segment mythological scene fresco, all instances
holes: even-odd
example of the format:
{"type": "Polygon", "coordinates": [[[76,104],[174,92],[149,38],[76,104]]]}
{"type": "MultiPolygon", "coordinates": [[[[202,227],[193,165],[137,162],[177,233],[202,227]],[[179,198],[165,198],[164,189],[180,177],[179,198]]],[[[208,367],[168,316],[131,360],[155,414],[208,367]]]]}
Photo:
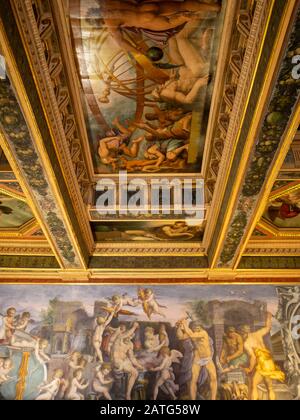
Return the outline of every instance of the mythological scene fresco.
{"type": "Polygon", "coordinates": [[[93,223],[93,229],[95,240],[99,242],[106,241],[143,241],[200,241],[203,236],[203,225],[193,224],[188,224],[187,221],[181,220],[176,221],[168,221],[154,222],[150,221],[122,222],[115,222],[93,223]]]}
{"type": "Polygon", "coordinates": [[[73,40],[83,92],[86,120],[92,156],[96,173],[116,173],[122,168],[135,173],[200,172],[207,128],[225,6],[225,2],[203,1],[162,1],[70,0],[70,16],[73,40]]]}
{"type": "Polygon", "coordinates": [[[282,286],[186,285],[144,286],[118,285],[100,286],[0,285],[0,387],[1,399],[35,400],[122,400],[219,399],[223,400],[272,399],[295,399],[300,397],[299,381],[300,343],[300,288],[296,286],[282,286]]]}

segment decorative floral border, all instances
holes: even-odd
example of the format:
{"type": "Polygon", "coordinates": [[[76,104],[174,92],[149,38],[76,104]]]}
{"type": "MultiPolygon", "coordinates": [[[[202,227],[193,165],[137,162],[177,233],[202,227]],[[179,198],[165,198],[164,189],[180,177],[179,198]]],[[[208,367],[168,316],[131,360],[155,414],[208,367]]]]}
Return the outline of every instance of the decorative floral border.
{"type": "Polygon", "coordinates": [[[273,92],[270,104],[252,156],[251,162],[247,172],[243,188],[230,227],[223,245],[223,249],[218,262],[218,267],[229,267],[234,257],[236,249],[238,248],[244,236],[246,227],[250,219],[253,210],[258,201],[260,192],[262,188],[269,170],[280,145],[296,103],[298,102],[300,91],[300,79],[296,80],[291,78],[291,74],[293,66],[292,58],[295,54],[295,50],[300,47],[300,10],[299,10],[293,29],[285,57],[282,64],[280,74],[273,92]]]}
{"type": "Polygon", "coordinates": [[[8,80],[1,80],[0,85],[0,126],[14,152],[26,179],[29,184],[41,210],[50,232],[53,240],[59,251],[64,264],[68,268],[77,268],[81,267],[78,257],[75,252],[62,218],[60,211],[52,195],[45,171],[41,164],[36,150],[31,138],[27,125],[12,88],[8,80]]]}

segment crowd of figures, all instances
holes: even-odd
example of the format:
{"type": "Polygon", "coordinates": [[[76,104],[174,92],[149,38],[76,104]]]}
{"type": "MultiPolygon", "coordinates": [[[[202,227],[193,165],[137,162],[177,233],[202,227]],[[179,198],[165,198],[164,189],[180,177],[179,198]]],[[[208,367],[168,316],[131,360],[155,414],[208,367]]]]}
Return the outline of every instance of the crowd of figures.
{"type": "MultiPolygon", "coordinates": [[[[104,169],[115,172],[121,169],[131,172],[139,172],[154,173],[162,171],[183,171],[189,166],[188,159],[192,129],[193,110],[202,120],[207,88],[211,80],[212,49],[217,21],[221,8],[220,2],[182,1],[101,1],[97,2],[98,8],[84,10],[84,5],[79,10],[73,5],[71,15],[85,21],[84,30],[85,37],[89,39],[86,48],[91,58],[83,67],[94,70],[89,76],[92,80],[96,74],[99,81],[97,86],[92,81],[85,93],[88,102],[94,87],[97,93],[91,101],[89,110],[94,120],[99,122],[99,115],[105,114],[111,104],[116,105],[112,108],[104,131],[102,123],[94,140],[97,145],[97,158],[104,169]],[[127,108],[125,114],[119,108],[119,100],[126,100],[127,108]],[[123,115],[130,115],[126,120],[123,115]],[[95,110],[96,103],[99,109],[95,110]]],[[[81,63],[85,63],[86,55],[77,48],[77,53],[81,63]]],[[[76,21],[74,17],[74,33],[77,33],[76,21]]]]}
{"type": "MultiPolygon", "coordinates": [[[[178,320],[173,327],[167,322],[153,322],[152,317],[165,317],[165,307],[159,304],[152,289],[140,289],[136,298],[126,295],[114,295],[105,309],[105,315],[95,317],[91,340],[91,350],[88,354],[73,349],[69,354],[60,356],[47,354],[49,342],[42,338],[31,335],[26,332],[31,316],[28,312],[18,315],[15,308],[9,308],[3,318],[0,333],[0,347],[22,352],[30,351],[44,370],[44,382],[38,385],[35,399],[40,400],[66,399],[71,400],[98,399],[188,399],[195,400],[200,398],[217,399],[259,399],[258,387],[263,383],[269,399],[275,400],[276,396],[273,387],[274,381],[284,382],[285,374],[274,362],[270,350],[266,347],[265,339],[270,333],[272,325],[272,315],[267,313],[264,327],[254,331],[246,324],[238,330],[231,326],[226,329],[220,354],[215,351],[215,344],[206,329],[189,314],[184,318],[178,320]],[[131,313],[124,307],[137,307],[141,306],[150,321],[121,321],[123,316],[131,313]],[[229,380],[231,374],[245,379],[229,380]]],[[[0,358],[0,390],[11,379],[10,373],[13,369],[13,361],[10,357],[0,358]]]]}

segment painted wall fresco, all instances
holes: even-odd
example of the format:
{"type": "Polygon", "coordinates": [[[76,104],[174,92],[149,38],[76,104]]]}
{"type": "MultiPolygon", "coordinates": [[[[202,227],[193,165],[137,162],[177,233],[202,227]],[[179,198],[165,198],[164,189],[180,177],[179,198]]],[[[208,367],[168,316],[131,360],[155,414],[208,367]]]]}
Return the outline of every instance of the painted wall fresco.
{"type": "Polygon", "coordinates": [[[217,285],[206,286],[196,285],[134,286],[128,285],[52,286],[42,285],[0,285],[0,320],[0,391],[2,399],[72,400],[95,399],[134,400],[201,399],[242,400],[253,399],[293,399],[300,396],[300,337],[299,330],[300,300],[299,287],[294,286],[277,287],[270,285],[241,286],[217,285]]]}
{"type": "Polygon", "coordinates": [[[126,221],[122,222],[116,222],[94,223],[92,224],[95,240],[100,242],[107,241],[127,242],[132,241],[150,242],[157,241],[198,241],[202,240],[204,225],[189,225],[185,220],[179,220],[177,221],[154,221],[142,221],[130,222],[126,221]]]}
{"type": "Polygon", "coordinates": [[[22,226],[34,218],[34,217],[28,205],[24,202],[14,198],[1,194],[0,195],[0,229],[14,228],[18,228],[22,226]]]}
{"type": "Polygon", "coordinates": [[[70,0],[70,14],[73,37],[86,108],[86,120],[89,133],[90,144],[96,173],[113,173],[125,168],[128,172],[156,173],[161,172],[199,172],[201,167],[218,50],[218,43],[222,27],[222,16],[220,2],[208,1],[162,1],[70,0]]]}

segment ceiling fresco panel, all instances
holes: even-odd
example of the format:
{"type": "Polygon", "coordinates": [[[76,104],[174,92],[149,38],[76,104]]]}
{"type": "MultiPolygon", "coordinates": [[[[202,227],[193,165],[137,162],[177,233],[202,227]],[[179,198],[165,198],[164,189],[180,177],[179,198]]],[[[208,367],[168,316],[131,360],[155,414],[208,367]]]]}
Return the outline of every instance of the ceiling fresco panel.
{"type": "Polygon", "coordinates": [[[83,92],[83,101],[89,135],[90,147],[96,173],[116,173],[120,168],[132,173],[200,172],[204,149],[209,114],[214,82],[219,44],[225,10],[225,1],[222,9],[219,3],[194,1],[183,1],[135,3],[131,1],[100,0],[70,0],[70,14],[74,48],[83,92]]]}
{"type": "Polygon", "coordinates": [[[153,222],[151,221],[119,222],[93,223],[93,228],[95,240],[99,242],[108,241],[116,241],[125,242],[132,241],[151,242],[155,241],[159,242],[176,241],[198,241],[202,240],[203,234],[203,226],[198,224],[189,224],[185,221],[178,220],[178,221],[153,222]]]}
{"type": "Polygon", "coordinates": [[[0,231],[3,229],[16,228],[20,227],[34,218],[34,217],[28,205],[24,202],[14,198],[7,196],[3,194],[0,194],[0,231]]]}

